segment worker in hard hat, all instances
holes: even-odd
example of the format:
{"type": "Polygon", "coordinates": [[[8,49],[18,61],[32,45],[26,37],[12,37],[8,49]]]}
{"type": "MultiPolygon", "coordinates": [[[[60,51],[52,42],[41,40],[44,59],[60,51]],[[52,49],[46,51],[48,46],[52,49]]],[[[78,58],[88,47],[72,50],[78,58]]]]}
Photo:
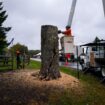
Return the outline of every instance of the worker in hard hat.
{"type": "Polygon", "coordinates": [[[72,36],[71,27],[67,25],[66,28],[66,30],[64,31],[59,30],[58,33],[59,35],[61,33],[65,35],[66,36],[72,36]]]}
{"type": "Polygon", "coordinates": [[[16,53],[17,67],[17,69],[18,69],[22,68],[21,61],[21,55],[20,51],[17,50],[16,53]]]}
{"type": "Polygon", "coordinates": [[[72,36],[71,27],[70,26],[66,26],[66,30],[61,32],[63,34],[67,36],[72,36]]]}
{"type": "MultiPolygon", "coordinates": [[[[62,33],[63,34],[68,37],[72,37],[71,27],[68,25],[67,24],[66,29],[65,31],[58,30],[58,34],[62,33]]],[[[61,45],[62,49],[64,46],[62,44],[63,39],[62,41],[63,37],[60,38],[61,45]]]]}
{"type": "MultiPolygon", "coordinates": [[[[65,35],[66,36],[61,37],[60,40],[62,51],[64,48],[64,43],[63,45],[64,41],[63,39],[65,39],[63,38],[67,36],[68,38],[72,37],[71,27],[68,25],[66,27],[66,30],[64,31],[59,30],[58,33],[59,35],[61,33],[65,35]]],[[[70,53],[66,53],[64,54],[65,58],[65,65],[68,65],[68,61],[69,61],[71,56],[70,53]]]]}

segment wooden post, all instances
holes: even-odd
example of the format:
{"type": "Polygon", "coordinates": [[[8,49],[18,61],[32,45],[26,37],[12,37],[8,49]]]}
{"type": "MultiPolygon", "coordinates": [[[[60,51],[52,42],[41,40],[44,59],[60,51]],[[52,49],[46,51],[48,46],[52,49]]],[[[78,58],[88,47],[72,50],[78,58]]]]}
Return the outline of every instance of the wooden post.
{"type": "Polygon", "coordinates": [[[59,55],[58,40],[58,30],[56,26],[46,25],[45,25],[41,27],[41,66],[40,75],[40,79],[49,79],[47,80],[59,78],[61,76],[59,70],[59,55]]]}
{"type": "Polygon", "coordinates": [[[80,78],[79,71],[79,61],[78,50],[78,46],[76,46],[77,58],[77,74],[78,80],[80,78]]]}

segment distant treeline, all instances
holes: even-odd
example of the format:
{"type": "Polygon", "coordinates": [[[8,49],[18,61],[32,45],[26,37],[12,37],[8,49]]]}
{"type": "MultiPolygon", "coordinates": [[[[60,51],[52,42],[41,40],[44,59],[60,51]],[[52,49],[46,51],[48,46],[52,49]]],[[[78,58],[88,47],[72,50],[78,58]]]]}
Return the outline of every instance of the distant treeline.
{"type": "Polygon", "coordinates": [[[29,50],[27,46],[25,45],[23,45],[19,43],[16,43],[18,44],[14,44],[12,47],[8,48],[5,48],[4,51],[4,55],[6,53],[10,53],[16,55],[16,52],[19,51],[20,53],[24,53],[30,56],[30,57],[34,57],[32,56],[35,55],[39,53],[41,51],[39,50],[29,50]]]}

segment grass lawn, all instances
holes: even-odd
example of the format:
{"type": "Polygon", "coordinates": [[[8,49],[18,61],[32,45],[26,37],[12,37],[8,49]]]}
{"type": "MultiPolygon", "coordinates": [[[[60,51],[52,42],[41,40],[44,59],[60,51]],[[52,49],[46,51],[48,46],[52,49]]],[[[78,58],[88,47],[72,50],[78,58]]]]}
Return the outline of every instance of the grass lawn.
{"type": "MultiPolygon", "coordinates": [[[[91,75],[93,74],[87,73],[89,74],[83,74],[81,71],[80,74],[80,81],[83,83],[85,92],[84,91],[84,95],[80,97],[74,95],[74,98],[75,96],[76,100],[72,100],[76,102],[76,101],[79,102],[72,105],[105,105],[105,99],[104,101],[105,97],[105,85],[100,83],[100,79],[98,77],[91,75]]],[[[76,70],[72,70],[69,68],[61,67],[61,71],[68,74],[76,77],[77,79],[77,74],[76,70]]]]}
{"type": "MultiPolygon", "coordinates": [[[[105,105],[105,85],[101,84],[99,78],[89,73],[87,74],[83,74],[81,71],[80,74],[80,79],[79,79],[82,84],[83,84],[84,92],[84,93],[80,95],[74,91],[70,90],[69,89],[64,92],[62,93],[64,94],[57,92],[59,93],[54,94],[49,98],[48,102],[49,104],[47,105],[105,105]]],[[[60,67],[60,71],[73,76],[77,78],[77,71],[69,68],[64,67],[60,67]]],[[[26,66],[26,69],[40,69],[41,66],[40,62],[31,60],[29,65],[26,66]]],[[[15,64],[14,69],[16,69],[16,65],[15,64]]]]}

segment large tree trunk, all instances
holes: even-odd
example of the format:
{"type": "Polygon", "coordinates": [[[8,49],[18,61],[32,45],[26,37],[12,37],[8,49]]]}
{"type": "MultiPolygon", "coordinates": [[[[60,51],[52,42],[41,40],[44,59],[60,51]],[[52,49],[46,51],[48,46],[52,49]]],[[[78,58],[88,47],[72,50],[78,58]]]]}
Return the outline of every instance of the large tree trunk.
{"type": "Polygon", "coordinates": [[[48,25],[45,25],[41,27],[41,66],[40,75],[41,79],[45,79],[43,78],[50,79],[55,79],[60,77],[61,76],[59,70],[59,56],[58,41],[58,31],[57,27],[48,25]]]}

